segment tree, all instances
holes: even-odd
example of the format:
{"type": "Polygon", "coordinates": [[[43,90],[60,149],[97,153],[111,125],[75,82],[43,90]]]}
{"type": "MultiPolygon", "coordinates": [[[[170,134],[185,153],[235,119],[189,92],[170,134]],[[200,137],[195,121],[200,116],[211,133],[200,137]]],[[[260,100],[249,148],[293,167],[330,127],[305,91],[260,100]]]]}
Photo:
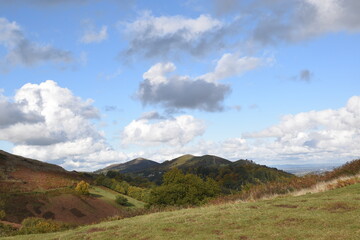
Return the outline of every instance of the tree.
{"type": "Polygon", "coordinates": [[[163,179],[163,184],[160,186],[153,189],[150,195],[149,200],[149,205],[199,205],[205,202],[209,198],[214,197],[219,194],[220,190],[219,186],[214,180],[209,178],[205,181],[199,177],[193,174],[183,174],[179,169],[173,169],[164,174],[163,179]]]}
{"type": "Polygon", "coordinates": [[[80,181],[77,185],[75,189],[75,191],[83,195],[88,195],[89,193],[89,184],[86,182],[82,180],[83,181],[80,181]]]}
{"type": "Polygon", "coordinates": [[[128,200],[126,197],[119,195],[118,195],[115,200],[116,203],[120,205],[125,206],[129,205],[128,200]]]}

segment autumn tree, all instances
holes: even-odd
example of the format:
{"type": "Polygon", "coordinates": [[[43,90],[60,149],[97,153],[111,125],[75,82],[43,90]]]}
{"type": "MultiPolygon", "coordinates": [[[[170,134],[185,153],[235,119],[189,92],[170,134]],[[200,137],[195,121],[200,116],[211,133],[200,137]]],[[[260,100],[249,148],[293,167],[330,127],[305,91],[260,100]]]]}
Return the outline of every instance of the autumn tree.
{"type": "Polygon", "coordinates": [[[83,181],[80,181],[77,185],[75,189],[75,191],[83,195],[88,195],[89,193],[89,184],[86,182],[82,180],[83,181]]]}

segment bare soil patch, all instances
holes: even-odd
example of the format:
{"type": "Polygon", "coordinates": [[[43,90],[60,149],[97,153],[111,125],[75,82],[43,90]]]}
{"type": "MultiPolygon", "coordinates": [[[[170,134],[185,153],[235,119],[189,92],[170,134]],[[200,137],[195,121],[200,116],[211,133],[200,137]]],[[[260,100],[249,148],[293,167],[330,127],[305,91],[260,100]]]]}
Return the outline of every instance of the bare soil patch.
{"type": "Polygon", "coordinates": [[[276,207],[287,208],[296,208],[299,206],[297,205],[284,204],[281,204],[277,205],[272,205],[276,207]]]}
{"type": "Polygon", "coordinates": [[[86,232],[88,233],[99,232],[106,231],[106,228],[102,228],[94,227],[95,228],[91,228],[86,232]]]}
{"type": "Polygon", "coordinates": [[[323,208],[323,209],[333,213],[344,212],[352,211],[352,210],[356,209],[356,208],[352,206],[345,202],[335,202],[333,203],[327,204],[327,206],[323,208]]]}

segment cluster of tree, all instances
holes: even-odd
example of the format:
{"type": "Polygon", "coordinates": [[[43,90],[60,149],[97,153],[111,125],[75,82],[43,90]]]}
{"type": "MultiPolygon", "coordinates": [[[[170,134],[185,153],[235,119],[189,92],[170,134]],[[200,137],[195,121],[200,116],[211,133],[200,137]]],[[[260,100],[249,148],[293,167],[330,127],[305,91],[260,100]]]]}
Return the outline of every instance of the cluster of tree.
{"type": "Polygon", "coordinates": [[[199,205],[205,202],[210,198],[217,196],[220,192],[220,189],[216,181],[210,178],[208,178],[205,180],[193,174],[185,174],[180,170],[175,168],[164,174],[163,178],[163,182],[160,186],[153,188],[150,194],[149,201],[149,205],[163,205],[161,206],[170,205],[178,206],[185,205],[199,205]]]}
{"type": "Polygon", "coordinates": [[[146,202],[148,201],[149,194],[150,190],[148,189],[130,185],[129,183],[125,181],[120,181],[116,179],[118,178],[111,178],[102,174],[101,174],[95,179],[95,184],[99,185],[104,186],[122,194],[127,195],[138,200],[146,202]]]}
{"type": "Polygon", "coordinates": [[[244,161],[236,165],[234,164],[226,166],[215,168],[203,167],[199,167],[190,169],[189,168],[187,172],[194,174],[203,178],[209,177],[215,179],[218,183],[222,190],[222,192],[226,194],[235,191],[240,191],[250,185],[255,185],[259,184],[273,181],[277,180],[286,179],[292,176],[292,175],[282,171],[264,166],[255,164],[250,161],[242,160],[244,161]]]}
{"type": "Polygon", "coordinates": [[[124,181],[133,186],[135,186],[143,188],[149,188],[155,185],[153,183],[147,179],[146,178],[131,174],[123,174],[117,171],[111,171],[113,170],[106,172],[106,177],[117,180],[118,182],[122,182],[124,181]]]}

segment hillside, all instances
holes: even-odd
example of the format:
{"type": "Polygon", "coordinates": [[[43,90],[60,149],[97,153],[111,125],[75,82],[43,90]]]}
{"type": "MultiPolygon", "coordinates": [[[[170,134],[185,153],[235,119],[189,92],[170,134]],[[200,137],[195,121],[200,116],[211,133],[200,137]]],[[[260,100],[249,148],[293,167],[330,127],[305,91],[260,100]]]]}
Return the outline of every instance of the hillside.
{"type": "Polygon", "coordinates": [[[38,190],[39,191],[72,186],[81,179],[88,179],[85,175],[74,172],[70,172],[65,170],[59,166],[11,154],[0,150],[0,193],[17,192],[25,192],[38,190]]]}
{"type": "Polygon", "coordinates": [[[114,164],[102,169],[96,171],[93,173],[102,173],[106,174],[109,171],[117,171],[121,173],[131,173],[154,167],[160,164],[154,161],[142,158],[137,158],[132,160],[125,163],[118,164],[114,164]]]}
{"type": "Polygon", "coordinates": [[[358,219],[360,212],[360,183],[350,186],[316,194],[308,194],[296,197],[291,196],[253,202],[238,202],[187,209],[175,211],[158,213],[110,222],[105,222],[95,225],[86,226],[70,231],[47,234],[20,236],[4,239],[75,239],[152,239],[156,240],[167,239],[245,239],[273,239],[284,240],[291,239],[296,240],[305,239],[309,240],[342,239],[351,240],[359,239],[359,231],[360,225],[358,219]]]}
{"type": "MultiPolygon", "coordinates": [[[[95,186],[90,187],[90,195],[80,195],[73,189],[79,181],[84,180],[90,183],[94,182],[93,176],[85,173],[71,172],[65,170],[59,166],[15,155],[0,150],[0,210],[4,210],[6,214],[4,220],[11,223],[20,223],[25,219],[31,217],[38,217],[47,219],[51,219],[77,225],[98,222],[103,219],[115,215],[119,216],[126,215],[126,207],[121,207],[115,203],[115,198],[120,194],[108,189],[95,186]]],[[[134,199],[127,197],[132,206],[143,207],[144,204],[134,199]]]]}

